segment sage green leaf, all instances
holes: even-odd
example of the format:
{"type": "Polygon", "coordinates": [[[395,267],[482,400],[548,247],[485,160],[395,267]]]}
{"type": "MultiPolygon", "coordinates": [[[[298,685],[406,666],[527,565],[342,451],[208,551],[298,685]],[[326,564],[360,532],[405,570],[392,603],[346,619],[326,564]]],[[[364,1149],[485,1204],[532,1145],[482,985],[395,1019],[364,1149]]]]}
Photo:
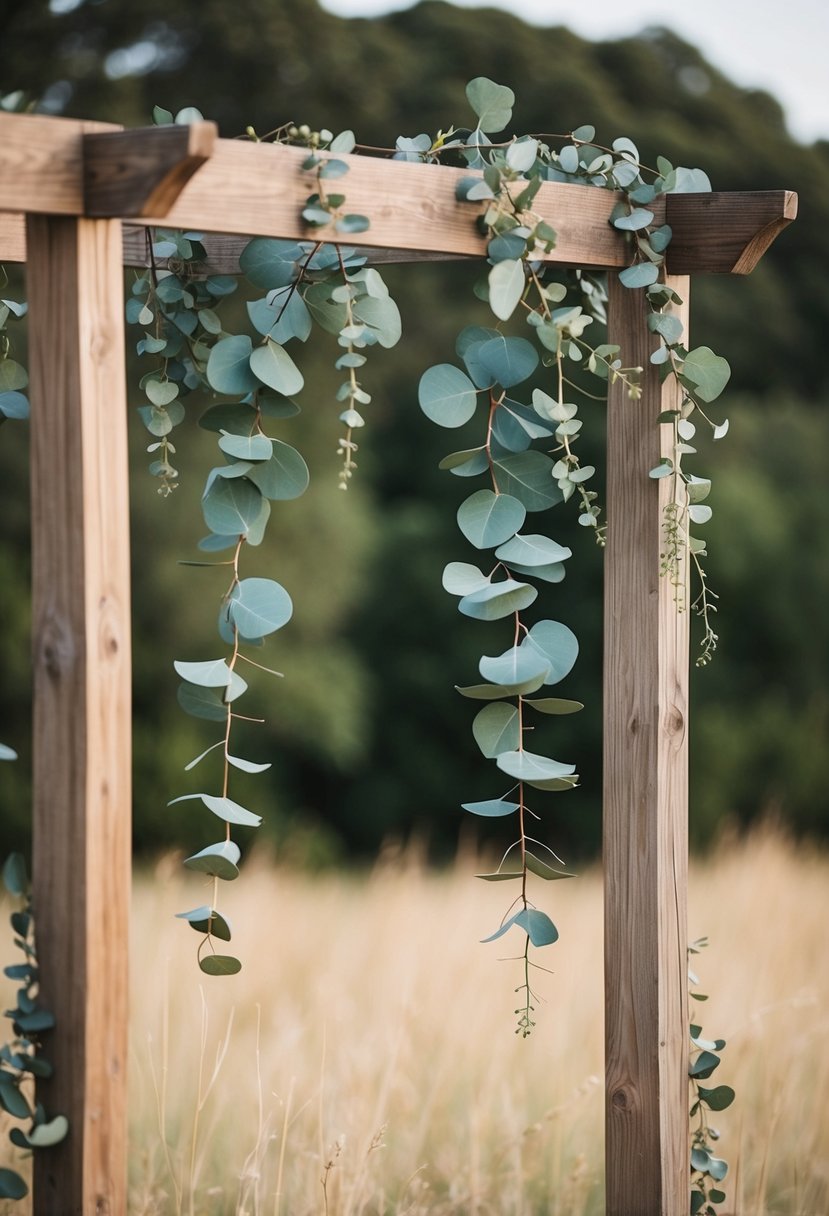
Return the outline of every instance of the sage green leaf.
{"type": "Polygon", "coordinates": [[[210,915],[212,910],[209,905],[202,905],[198,907],[181,913],[175,914],[175,918],[183,919],[187,921],[200,921],[205,919],[210,915]]]}
{"type": "Polygon", "coordinates": [[[541,713],[555,715],[566,715],[574,713],[584,708],[584,704],[577,701],[553,698],[539,698],[537,699],[526,699],[524,703],[541,713]]]}
{"type": "Polygon", "coordinates": [[[247,476],[267,499],[286,501],[294,499],[302,495],[309,484],[310,477],[308,467],[302,455],[289,444],[275,439],[271,441],[272,453],[269,461],[256,465],[247,476]]]}
{"type": "Polygon", "coordinates": [[[254,285],[265,290],[270,290],[288,285],[296,276],[296,263],[305,258],[311,246],[306,243],[268,238],[256,238],[248,242],[240,256],[239,263],[241,270],[254,285]]]}
{"type": "Polygon", "coordinates": [[[379,345],[388,349],[396,345],[401,336],[401,319],[397,304],[388,296],[378,298],[366,295],[359,298],[352,306],[352,311],[356,320],[368,325],[376,336],[379,345]]]}
{"type": "Polygon", "coordinates": [[[503,881],[523,878],[523,873],[522,869],[517,871],[501,871],[490,873],[476,874],[475,877],[486,881],[503,881]]]}
{"type": "Polygon", "coordinates": [[[477,77],[466,85],[466,96],[472,109],[478,118],[478,130],[489,133],[502,131],[510,121],[516,97],[510,88],[498,84],[485,77],[477,77]]]}
{"type": "Polygon", "coordinates": [[[215,534],[230,536],[246,536],[260,520],[266,504],[260,491],[248,478],[229,479],[216,478],[203,497],[202,508],[205,521],[209,529],[215,534]]]}
{"type": "Polygon", "coordinates": [[[538,151],[538,141],[530,137],[525,137],[513,142],[506,148],[506,159],[508,166],[516,172],[525,173],[529,171],[535,163],[538,151]]]}
{"type": "Polygon", "coordinates": [[[16,1084],[11,1079],[11,1075],[4,1072],[0,1077],[0,1102],[5,1110],[15,1118],[23,1119],[32,1118],[31,1108],[16,1084]]]}
{"type": "Polygon", "coordinates": [[[489,466],[487,454],[485,449],[481,449],[474,453],[469,460],[458,464],[453,463],[450,470],[454,476],[467,477],[475,476],[487,470],[489,466]]]}
{"type": "Polygon", "coordinates": [[[502,799],[493,799],[462,804],[462,809],[483,817],[502,817],[513,813],[519,809],[519,804],[502,799]]]}
{"type": "Polygon", "coordinates": [[[273,580],[258,578],[246,578],[236,584],[229,598],[228,612],[231,622],[235,624],[241,636],[247,639],[260,638],[283,627],[291,618],[293,608],[290,596],[282,586],[273,580]]]}
{"type": "Polygon", "coordinates": [[[0,744],[0,761],[13,761],[17,759],[17,753],[10,747],[4,744],[0,744]]]}
{"type": "Polygon", "coordinates": [[[476,592],[489,584],[490,578],[482,573],[476,566],[470,564],[458,562],[451,562],[445,567],[442,578],[442,586],[450,594],[462,597],[476,592]]]}
{"type": "Polygon", "coordinates": [[[35,1034],[55,1028],[55,1019],[52,1013],[44,1009],[37,1009],[31,1013],[19,1014],[14,1018],[14,1022],[24,1034],[35,1034]]]}
{"type": "Polygon", "coordinates": [[[656,282],[659,276],[659,270],[657,266],[649,262],[643,262],[626,268],[619,273],[619,280],[625,287],[634,289],[648,286],[656,282]]]}
{"type": "Polygon", "coordinates": [[[559,935],[557,929],[548,915],[536,909],[530,908],[523,908],[514,918],[514,923],[526,931],[531,943],[537,947],[552,944],[558,939],[559,935]]]}
{"type": "Polygon", "coordinates": [[[226,754],[227,761],[233,766],[240,770],[253,774],[257,774],[265,771],[273,765],[269,762],[265,763],[257,763],[238,757],[226,754]]]}
{"type": "Polygon", "coordinates": [[[174,668],[184,681],[208,688],[226,688],[230,682],[231,672],[224,658],[215,660],[196,662],[190,662],[174,661],[174,668]]]}
{"type": "Polygon", "coordinates": [[[235,974],[241,971],[241,962],[233,956],[212,954],[199,959],[199,966],[202,971],[209,975],[222,976],[235,974]]]}
{"type": "Polygon", "coordinates": [[[491,584],[463,597],[458,606],[461,613],[470,617],[483,620],[497,620],[528,607],[537,597],[537,589],[527,584],[508,579],[495,584],[491,584]]]}
{"type": "Polygon", "coordinates": [[[370,221],[368,217],[360,214],[351,213],[343,216],[337,220],[335,227],[338,232],[350,234],[364,232],[370,228],[370,221]]]}
{"type": "Polygon", "coordinates": [[[516,750],[520,743],[519,715],[516,706],[498,702],[493,702],[483,707],[475,717],[472,727],[473,735],[483,755],[488,758],[494,758],[503,752],[516,750]]]}
{"type": "Polygon", "coordinates": [[[521,643],[521,648],[529,650],[539,655],[549,663],[550,669],[545,681],[547,685],[555,684],[561,680],[570,672],[576,661],[579,649],[577,638],[569,628],[559,622],[543,620],[534,625],[521,643]]]}
{"type": "Polygon", "coordinates": [[[554,867],[541,860],[527,850],[525,856],[525,862],[528,870],[537,876],[549,881],[574,877],[576,875],[554,867]]]}
{"type": "Polygon", "coordinates": [[[689,1076],[695,1078],[706,1079],[714,1072],[721,1062],[719,1057],[711,1051],[702,1051],[696,1059],[689,1064],[689,1076]]]}
{"type": "Polygon", "coordinates": [[[25,395],[17,391],[5,391],[0,393],[0,415],[10,419],[23,420],[29,417],[30,413],[29,402],[25,395]]]}
{"type": "Polygon", "coordinates": [[[486,465],[486,455],[485,448],[481,447],[459,451],[449,454],[440,461],[438,467],[442,470],[450,470],[467,463],[470,459],[483,453],[486,465]]]}
{"type": "Polygon", "coordinates": [[[523,578],[530,578],[554,584],[559,583],[564,579],[566,573],[565,566],[561,563],[554,563],[538,566],[524,566],[511,560],[508,564],[510,572],[523,578]]]}
{"type": "Polygon", "coordinates": [[[471,699],[482,700],[494,700],[516,695],[520,695],[536,691],[540,688],[543,682],[543,675],[538,675],[519,684],[513,685],[480,684],[469,686],[455,686],[456,690],[462,695],[471,699]]]}
{"type": "Polygon", "coordinates": [[[24,367],[10,358],[0,359],[0,393],[10,392],[20,390],[26,387],[28,383],[28,376],[24,367]]]}
{"type": "Polygon", "coordinates": [[[194,930],[203,934],[208,934],[225,941],[231,941],[231,929],[229,923],[223,916],[213,909],[209,909],[209,915],[197,921],[191,917],[187,918],[190,925],[194,930]]]}
{"type": "Polygon", "coordinates": [[[654,213],[644,208],[634,208],[629,213],[620,216],[613,221],[613,226],[624,231],[638,231],[648,226],[654,219],[654,213]]]}
{"type": "Polygon", "coordinates": [[[571,550],[542,535],[530,534],[532,535],[515,535],[496,550],[495,556],[508,564],[518,562],[524,567],[534,567],[560,563],[572,556],[571,550]]]}
{"type": "Polygon", "coordinates": [[[252,341],[248,335],[234,335],[222,339],[211,349],[206,368],[206,375],[209,385],[217,392],[232,396],[241,396],[255,389],[258,383],[250,368],[250,360],[252,349],[252,341]]]}
{"type": "Polygon", "coordinates": [[[418,398],[421,409],[434,423],[449,428],[456,428],[469,421],[474,415],[477,404],[477,390],[467,375],[452,364],[440,364],[427,369],[419,381],[418,398]]]}
{"type": "Polygon", "coordinates": [[[249,360],[251,370],[260,381],[284,396],[288,397],[304,388],[304,378],[291,357],[282,346],[268,338],[265,345],[257,347],[250,355],[249,360]]]}
{"type": "Polygon", "coordinates": [[[251,322],[260,334],[269,337],[281,346],[295,337],[303,343],[308,339],[312,330],[312,318],[303,297],[292,284],[269,293],[268,298],[248,302],[247,309],[251,322]]]}
{"type": "Polygon", "coordinates": [[[494,474],[499,491],[512,496],[522,502],[528,512],[542,510],[563,501],[563,494],[552,477],[553,461],[543,453],[535,451],[527,451],[498,457],[494,462],[494,474]]]}
{"type": "Polygon", "coordinates": [[[9,1168],[0,1168],[0,1197],[15,1200],[23,1199],[28,1193],[28,1186],[19,1174],[9,1168]]]}
{"type": "Polygon", "coordinates": [[[28,878],[24,858],[20,853],[14,852],[9,855],[4,863],[2,871],[2,881],[7,891],[13,896],[17,898],[24,896],[28,888],[28,878]]]}
{"type": "Polygon", "coordinates": [[[270,459],[272,452],[272,440],[260,433],[249,435],[241,435],[224,432],[218,442],[219,448],[228,455],[243,461],[266,461],[270,459]]]}
{"type": "Polygon", "coordinates": [[[52,1146],[61,1142],[66,1138],[69,1128],[68,1120],[65,1116],[59,1115],[49,1121],[41,1123],[36,1126],[27,1133],[25,1133],[27,1141],[30,1146],[40,1148],[52,1146]]]}
{"type": "Polygon", "coordinates": [[[565,764],[525,750],[515,750],[500,754],[496,760],[498,768],[517,780],[526,782],[539,788],[544,788],[546,782],[572,777],[575,771],[575,766],[565,764]]]}
{"type": "Polygon", "coordinates": [[[188,683],[182,683],[177,690],[177,697],[179,704],[183,710],[192,716],[202,719],[226,722],[228,709],[219,690],[188,683]]]}
{"type": "Polygon", "coordinates": [[[509,388],[527,379],[537,368],[539,359],[536,349],[530,342],[523,338],[498,336],[475,347],[475,355],[478,361],[491,374],[494,379],[505,388],[509,388]]]}
{"type": "Polygon", "coordinates": [[[167,805],[173,805],[180,802],[192,800],[201,800],[206,807],[225,822],[254,827],[259,826],[262,821],[262,817],[251,812],[234,801],[226,797],[210,795],[205,793],[198,793],[180,796],[170,801],[167,805]]]}
{"type": "Polygon", "coordinates": [[[523,260],[504,260],[496,263],[491,269],[488,276],[490,306],[494,314],[501,320],[508,321],[525,292],[526,280],[523,260]]]}
{"type": "Polygon", "coordinates": [[[225,840],[208,846],[184,860],[183,864],[186,868],[228,881],[234,880],[239,875],[238,864],[241,854],[239,847],[234,841],[225,840]]]}
{"type": "Polygon", "coordinates": [[[487,681],[491,683],[510,686],[521,684],[541,676],[544,680],[548,676],[550,664],[546,657],[520,646],[513,646],[497,657],[483,656],[479,663],[480,674],[487,681]]]}
{"type": "Polygon", "coordinates": [[[219,433],[226,432],[237,435],[251,435],[256,425],[256,410],[251,406],[244,403],[221,403],[206,410],[199,419],[199,426],[212,432],[219,433]]]}
{"type": "Polygon", "coordinates": [[[151,378],[144,382],[144,390],[149,400],[158,407],[164,407],[170,404],[179,394],[179,386],[171,381],[151,378]]]}
{"type": "Polygon", "coordinates": [[[723,1085],[710,1089],[701,1086],[697,1087],[697,1094],[700,1101],[713,1111],[721,1111],[731,1105],[735,1097],[735,1091],[727,1085],[723,1085]]]}
{"type": "Polygon", "coordinates": [[[674,314],[664,313],[651,313],[647,318],[647,326],[653,332],[658,334],[670,345],[678,343],[684,331],[684,325],[680,318],[674,314]]]}
{"type": "Polygon", "coordinates": [[[526,510],[521,501],[507,494],[495,494],[492,490],[483,489],[474,493],[462,503],[457,513],[457,521],[460,529],[471,544],[480,549],[495,547],[514,535],[524,522],[526,510]]]}
{"type": "Polygon", "coordinates": [[[690,351],[683,362],[681,373],[683,379],[690,382],[693,387],[695,395],[705,402],[712,402],[721,394],[731,376],[731,370],[727,361],[713,352],[710,348],[703,346],[690,351]]]}

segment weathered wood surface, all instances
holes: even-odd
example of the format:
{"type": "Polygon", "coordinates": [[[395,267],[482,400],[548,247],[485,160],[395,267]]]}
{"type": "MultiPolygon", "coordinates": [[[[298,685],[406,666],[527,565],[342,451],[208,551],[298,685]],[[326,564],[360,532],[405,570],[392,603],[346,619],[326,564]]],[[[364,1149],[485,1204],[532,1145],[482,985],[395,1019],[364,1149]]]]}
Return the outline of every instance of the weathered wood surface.
{"type": "Polygon", "coordinates": [[[666,257],[667,270],[673,274],[719,273],[750,274],[778,235],[797,217],[798,195],[791,191],[778,190],[746,193],[675,194],[666,196],[666,221],[674,232],[666,257]]]}
{"type": "MultiPolygon", "coordinates": [[[[655,424],[660,411],[675,407],[679,396],[671,380],[660,386],[658,371],[647,362],[656,341],[647,332],[641,293],[628,291],[610,276],[609,341],[620,344],[622,362],[647,368],[641,401],[629,401],[621,384],[612,387],[608,406],[607,545],[605,564],[604,793],[606,1110],[607,1216],[688,1216],[688,1028],[686,945],[687,853],[688,610],[679,613],[670,579],[660,576],[663,509],[672,491],[671,479],[649,480],[648,473],[670,449],[670,428],[655,424]]],[[[688,278],[669,280],[686,303],[680,313],[687,325],[688,278]]]]}
{"type": "Polygon", "coordinates": [[[117,217],[130,218],[146,215],[164,216],[178,197],[184,185],[213,153],[219,135],[214,122],[198,122],[187,125],[175,125],[88,135],[83,142],[85,215],[93,217],[117,217]]]}
{"type": "Polygon", "coordinates": [[[34,1211],[37,1216],[122,1216],[126,1211],[126,1109],[131,818],[131,710],[128,485],[120,223],[31,216],[28,227],[30,331],[34,713],[33,876],[43,999],[57,1016],[57,1029],[44,1037],[55,1068],[53,1079],[38,1082],[38,1095],[50,1114],[65,1113],[71,1130],[65,1143],[34,1155],[34,1211]]]}
{"type": "MultiPolygon", "coordinates": [[[[62,215],[82,215],[84,210],[83,187],[83,151],[82,136],[86,133],[120,130],[117,126],[98,122],[54,118],[40,115],[17,115],[0,112],[0,211],[62,215]]],[[[5,256],[0,248],[0,259],[5,256]]]]}

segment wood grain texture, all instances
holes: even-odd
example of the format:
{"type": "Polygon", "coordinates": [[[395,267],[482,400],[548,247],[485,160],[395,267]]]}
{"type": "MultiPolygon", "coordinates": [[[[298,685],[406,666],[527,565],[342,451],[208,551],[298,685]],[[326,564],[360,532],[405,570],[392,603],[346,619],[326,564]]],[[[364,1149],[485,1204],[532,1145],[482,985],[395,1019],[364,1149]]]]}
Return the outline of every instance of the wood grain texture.
{"type": "Polygon", "coordinates": [[[28,221],[30,318],[34,716],[34,890],[43,998],[56,1015],[57,1028],[45,1037],[55,1076],[38,1084],[38,1095],[50,1113],[66,1113],[71,1126],[66,1142],[34,1157],[34,1211],[37,1216],[122,1216],[126,1211],[126,1105],[128,944],[131,834],[131,714],[128,485],[120,223],[31,216],[28,221]]]}
{"type": "Polygon", "coordinates": [[[114,124],[58,118],[39,115],[14,115],[0,112],[0,211],[63,215],[82,215],[84,210],[82,137],[85,133],[120,130],[114,124]]]}
{"type": "MultiPolygon", "coordinates": [[[[671,381],[661,388],[657,370],[647,362],[655,343],[646,330],[642,293],[625,290],[610,276],[608,341],[620,344],[623,364],[645,366],[643,395],[640,401],[629,401],[621,384],[612,387],[608,406],[607,543],[605,570],[604,788],[606,1113],[607,1215],[618,1216],[686,1216],[688,1209],[688,1027],[686,945],[687,819],[688,611],[678,612],[671,581],[661,576],[662,514],[672,479],[650,480],[648,470],[660,462],[661,446],[670,443],[670,428],[656,424],[658,414],[679,401],[671,381]]],[[[688,279],[669,280],[686,302],[681,312],[687,325],[688,279]]]]}
{"type": "Polygon", "coordinates": [[[84,193],[84,211],[87,216],[132,218],[146,215],[165,216],[187,182],[213,153],[218,135],[216,124],[212,122],[199,122],[186,125],[171,125],[105,133],[90,134],[83,137],[84,193]]]}
{"type": "Polygon", "coordinates": [[[665,263],[668,271],[675,274],[704,273],[730,273],[746,275],[752,271],[775,239],[797,217],[798,195],[790,190],[736,193],[676,194],[666,196],[666,221],[674,232],[665,263]]]}

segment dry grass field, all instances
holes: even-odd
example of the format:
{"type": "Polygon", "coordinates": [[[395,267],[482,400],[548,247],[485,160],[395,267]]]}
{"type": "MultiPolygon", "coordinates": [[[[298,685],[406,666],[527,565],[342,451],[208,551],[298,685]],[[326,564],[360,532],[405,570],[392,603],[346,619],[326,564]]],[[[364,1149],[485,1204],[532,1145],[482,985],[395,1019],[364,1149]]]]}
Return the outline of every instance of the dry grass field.
{"type": "MultiPolygon", "coordinates": [[[[497,961],[510,949],[476,943],[500,921],[505,888],[473,881],[474,859],[461,858],[453,872],[429,873],[410,858],[388,857],[369,874],[308,876],[250,862],[240,882],[221,891],[244,967],[237,978],[202,977],[195,965],[196,936],[171,914],[203,900],[201,885],[165,862],[136,881],[133,952],[131,1216],[542,1216],[597,1216],[603,1211],[601,887],[597,871],[543,890],[562,937],[546,957],[555,974],[541,976],[537,1028],[526,1042],[513,1033],[518,963],[497,961]]],[[[713,944],[696,961],[709,1001],[694,1008],[708,1034],[729,1039],[718,1078],[738,1091],[735,1106],[718,1116],[722,1154],[731,1164],[726,1209],[747,1216],[823,1216],[829,1209],[829,857],[790,846],[766,831],[691,865],[690,936],[709,935],[713,944]]]]}

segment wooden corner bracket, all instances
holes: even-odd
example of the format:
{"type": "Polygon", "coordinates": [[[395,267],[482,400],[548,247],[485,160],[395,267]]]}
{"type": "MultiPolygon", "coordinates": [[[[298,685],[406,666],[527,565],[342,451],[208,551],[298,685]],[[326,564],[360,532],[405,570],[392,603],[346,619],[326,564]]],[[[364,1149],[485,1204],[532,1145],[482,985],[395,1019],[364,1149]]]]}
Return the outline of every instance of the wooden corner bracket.
{"type": "Polygon", "coordinates": [[[91,218],[166,216],[188,181],[213,154],[218,138],[216,123],[204,121],[186,125],[171,125],[83,136],[84,212],[91,218]]]}
{"type": "Polygon", "coordinates": [[[746,275],[752,272],[771,244],[797,215],[798,198],[796,192],[785,190],[751,192],[720,192],[685,194],[667,194],[666,199],[666,222],[674,231],[667,253],[667,271],[672,274],[705,273],[726,273],[746,275]]]}

